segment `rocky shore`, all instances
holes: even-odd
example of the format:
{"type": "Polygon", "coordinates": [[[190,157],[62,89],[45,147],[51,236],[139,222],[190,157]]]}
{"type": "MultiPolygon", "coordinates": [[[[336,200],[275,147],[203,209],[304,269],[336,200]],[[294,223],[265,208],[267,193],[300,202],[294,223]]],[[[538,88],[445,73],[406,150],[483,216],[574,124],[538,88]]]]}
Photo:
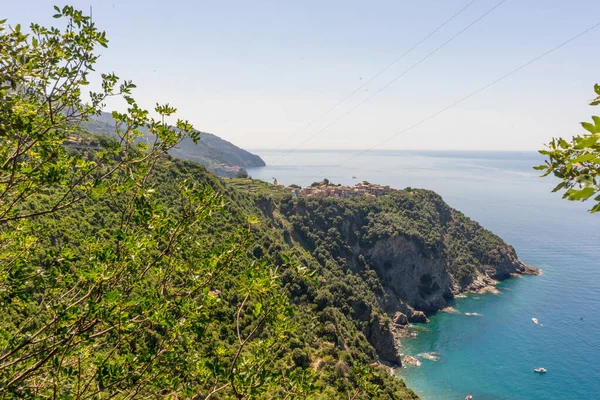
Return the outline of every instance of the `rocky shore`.
{"type": "Polygon", "coordinates": [[[485,293],[499,294],[498,290],[495,286],[501,281],[510,278],[517,278],[523,275],[541,275],[542,270],[525,264],[521,261],[517,260],[516,265],[510,266],[506,266],[502,265],[490,274],[479,272],[466,287],[457,289],[457,294],[464,293],[468,293],[487,294],[485,293]]]}
{"type": "MultiPolygon", "coordinates": [[[[452,306],[455,298],[464,298],[468,294],[501,294],[496,286],[500,281],[512,278],[518,278],[524,275],[542,275],[542,270],[525,264],[518,260],[514,265],[512,273],[505,270],[500,272],[496,271],[490,276],[486,272],[493,272],[489,269],[485,272],[479,272],[469,284],[463,287],[458,285],[453,288],[453,298],[448,301],[446,305],[430,313],[441,312],[453,314],[459,314],[461,313],[452,306]]],[[[418,334],[418,330],[414,329],[413,323],[427,323],[429,320],[426,313],[416,310],[403,302],[402,310],[395,313],[392,319],[393,324],[391,330],[394,336],[395,347],[401,361],[401,366],[405,367],[410,366],[417,367],[421,365],[418,357],[434,361],[439,360],[439,355],[435,353],[425,353],[414,356],[402,353],[402,341],[409,338],[415,339],[418,334]]],[[[476,313],[466,313],[465,315],[471,317],[479,317],[483,315],[476,313]]]]}

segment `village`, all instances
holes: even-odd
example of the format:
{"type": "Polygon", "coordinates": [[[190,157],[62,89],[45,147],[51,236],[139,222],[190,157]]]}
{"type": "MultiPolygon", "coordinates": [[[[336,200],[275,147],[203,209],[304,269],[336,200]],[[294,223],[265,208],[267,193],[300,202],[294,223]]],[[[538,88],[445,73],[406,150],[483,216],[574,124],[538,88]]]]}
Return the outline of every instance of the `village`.
{"type": "MultiPolygon", "coordinates": [[[[376,184],[374,184],[364,181],[353,186],[345,186],[332,184],[326,179],[322,181],[314,183],[310,186],[303,188],[296,185],[291,185],[284,188],[288,190],[295,196],[300,197],[308,197],[325,198],[329,197],[346,198],[357,196],[377,197],[385,195],[394,190],[387,186],[376,184]]],[[[278,185],[276,178],[274,181],[274,185],[282,187],[284,185],[278,185]]]]}

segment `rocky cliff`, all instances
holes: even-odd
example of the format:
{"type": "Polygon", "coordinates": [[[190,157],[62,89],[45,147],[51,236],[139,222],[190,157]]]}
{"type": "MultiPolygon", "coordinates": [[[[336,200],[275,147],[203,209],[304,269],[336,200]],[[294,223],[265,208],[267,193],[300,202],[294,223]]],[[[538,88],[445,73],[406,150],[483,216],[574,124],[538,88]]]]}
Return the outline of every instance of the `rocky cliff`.
{"type": "Polygon", "coordinates": [[[458,293],[469,291],[477,291],[516,274],[535,274],[539,271],[522,263],[511,246],[495,235],[447,205],[440,196],[430,191],[408,189],[378,198],[324,199],[297,198],[284,201],[281,206],[282,215],[292,227],[290,234],[299,245],[307,249],[334,280],[352,276],[355,286],[365,285],[365,296],[373,299],[367,311],[353,307],[349,312],[383,360],[399,364],[396,350],[391,350],[394,334],[410,322],[426,322],[427,314],[435,312],[451,304],[458,293]]]}

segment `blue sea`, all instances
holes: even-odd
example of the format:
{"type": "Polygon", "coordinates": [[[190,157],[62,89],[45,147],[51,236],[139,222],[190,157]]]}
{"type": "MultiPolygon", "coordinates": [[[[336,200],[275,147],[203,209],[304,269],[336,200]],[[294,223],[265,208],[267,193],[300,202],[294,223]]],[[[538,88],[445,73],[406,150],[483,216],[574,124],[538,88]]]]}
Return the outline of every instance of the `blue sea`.
{"type": "Polygon", "coordinates": [[[543,275],[512,279],[499,284],[500,294],[471,295],[455,303],[459,314],[439,313],[431,317],[431,322],[418,327],[417,339],[404,339],[402,353],[413,355],[435,351],[441,358],[437,361],[421,360],[422,366],[401,369],[397,374],[425,400],[464,399],[469,394],[476,400],[600,399],[600,214],[589,215],[590,204],[569,202],[550,191],[557,182],[552,178],[543,179],[531,167],[542,162],[541,156],[533,152],[484,152],[380,151],[370,152],[348,161],[357,151],[298,151],[285,155],[285,151],[257,151],[269,166],[248,170],[252,177],[270,181],[275,177],[280,183],[305,185],[325,177],[335,183],[350,184],[365,180],[398,188],[415,187],[435,190],[451,206],[460,210],[513,245],[523,262],[543,269],[543,275]],[[542,376],[533,372],[534,367],[544,367],[549,371],[542,376]],[[466,312],[482,314],[475,317],[465,316],[466,312]],[[538,318],[540,325],[533,325],[532,317],[538,318]]]}

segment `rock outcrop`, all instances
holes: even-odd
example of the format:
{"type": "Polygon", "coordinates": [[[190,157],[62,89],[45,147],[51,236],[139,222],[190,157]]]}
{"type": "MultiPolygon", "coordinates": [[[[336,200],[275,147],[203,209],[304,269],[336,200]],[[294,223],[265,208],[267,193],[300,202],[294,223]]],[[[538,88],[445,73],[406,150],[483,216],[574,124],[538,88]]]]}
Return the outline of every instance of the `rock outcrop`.
{"type": "MultiPolygon", "coordinates": [[[[375,242],[372,248],[364,249],[365,254],[370,262],[371,267],[375,270],[383,283],[388,295],[385,301],[384,308],[389,314],[406,310],[400,303],[407,303],[410,307],[427,312],[433,312],[446,306],[449,300],[453,298],[453,282],[452,277],[445,266],[445,260],[441,257],[434,258],[427,255],[414,240],[399,236],[395,236],[375,242]]],[[[420,315],[413,322],[423,319],[420,315]]],[[[412,315],[412,313],[403,312],[408,315],[412,315]]]]}
{"type": "Polygon", "coordinates": [[[368,288],[381,311],[374,310],[372,305],[354,300],[351,315],[358,324],[365,324],[365,314],[381,312],[388,314],[390,322],[373,323],[363,332],[382,360],[400,363],[395,339],[407,324],[428,322],[427,315],[452,305],[456,296],[464,292],[476,292],[495,285],[498,281],[520,274],[536,274],[540,271],[519,261],[514,249],[499,238],[445,203],[440,196],[430,191],[407,189],[376,198],[324,199],[296,198],[285,204],[281,212],[294,228],[290,236],[315,257],[324,269],[340,279],[340,271],[362,281],[368,288]]]}
{"type": "Polygon", "coordinates": [[[384,318],[380,318],[370,325],[366,334],[367,338],[373,347],[374,347],[382,361],[398,366],[401,366],[401,358],[398,351],[398,343],[388,320],[384,318]]]}

